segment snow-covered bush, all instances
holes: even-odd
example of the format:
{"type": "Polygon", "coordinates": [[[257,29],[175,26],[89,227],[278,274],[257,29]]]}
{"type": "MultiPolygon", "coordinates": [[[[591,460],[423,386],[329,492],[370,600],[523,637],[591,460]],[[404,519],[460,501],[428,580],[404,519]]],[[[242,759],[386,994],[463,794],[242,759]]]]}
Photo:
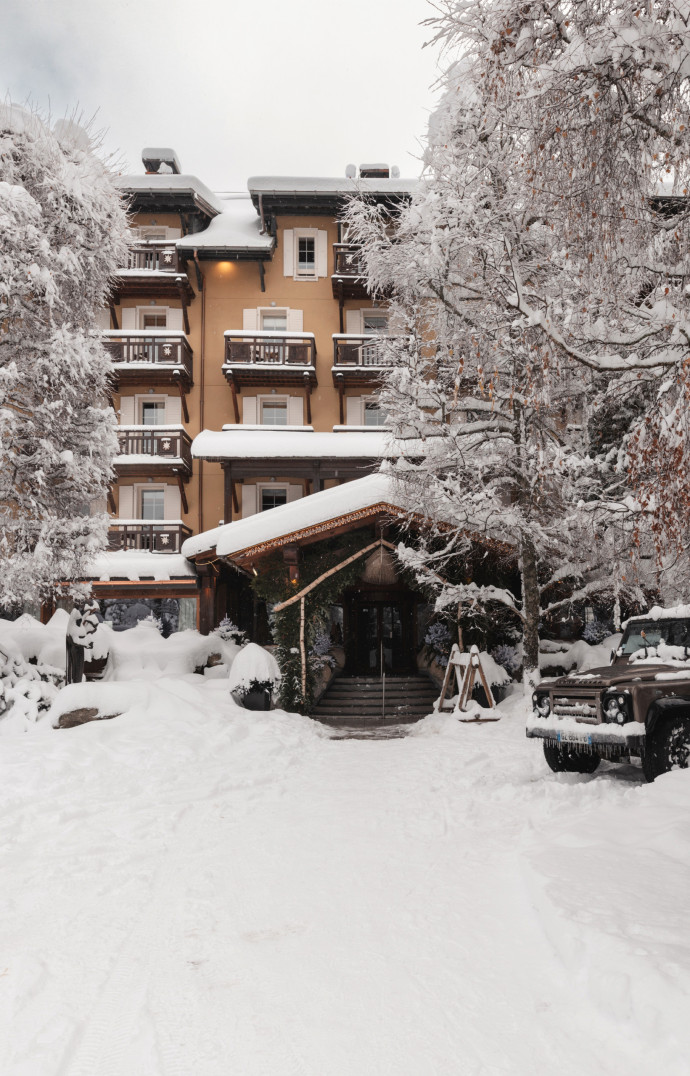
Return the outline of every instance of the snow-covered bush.
{"type": "Polygon", "coordinates": [[[9,717],[21,723],[31,724],[36,722],[40,713],[49,709],[57,695],[59,688],[64,682],[63,670],[44,665],[32,665],[25,661],[16,650],[13,654],[8,647],[6,650],[0,649],[0,718],[9,717]]]}
{"type": "Polygon", "coordinates": [[[329,632],[324,628],[317,632],[309,651],[309,657],[314,668],[318,670],[325,667],[334,668],[336,663],[330,652],[333,645],[329,632]]]}
{"type": "Polygon", "coordinates": [[[107,405],[111,360],[95,327],[95,313],[105,305],[114,271],[124,264],[128,220],[121,199],[87,132],[63,120],[52,129],[36,114],[8,103],[0,103],[0,520],[0,604],[10,607],[51,596],[58,581],[72,581],[71,592],[84,597],[83,579],[94,554],[105,547],[108,521],[106,512],[85,513],[83,507],[105,502],[117,445],[114,413],[107,405]]]}
{"type": "Polygon", "coordinates": [[[213,634],[225,642],[231,642],[240,647],[244,645],[248,642],[248,637],[246,633],[237,627],[229,617],[224,617],[218,626],[214,629],[213,634]]]}
{"type": "Polygon", "coordinates": [[[452,645],[452,636],[450,630],[446,624],[440,621],[437,621],[430,624],[426,632],[424,641],[429,655],[440,667],[446,667],[452,645]]]}
{"type": "Polygon", "coordinates": [[[613,625],[611,621],[604,621],[596,618],[586,624],[582,634],[585,641],[590,645],[595,646],[599,645],[602,641],[613,634],[613,625]]]}
{"type": "Polygon", "coordinates": [[[519,672],[522,666],[522,655],[519,647],[507,644],[502,644],[491,650],[491,656],[496,663],[504,668],[511,677],[515,678],[519,672]]]}
{"type": "Polygon", "coordinates": [[[232,694],[239,698],[244,698],[250,691],[269,690],[272,694],[281,682],[281,674],[277,661],[267,650],[255,643],[248,643],[238,654],[233,663],[229,677],[229,687],[232,694]]]}

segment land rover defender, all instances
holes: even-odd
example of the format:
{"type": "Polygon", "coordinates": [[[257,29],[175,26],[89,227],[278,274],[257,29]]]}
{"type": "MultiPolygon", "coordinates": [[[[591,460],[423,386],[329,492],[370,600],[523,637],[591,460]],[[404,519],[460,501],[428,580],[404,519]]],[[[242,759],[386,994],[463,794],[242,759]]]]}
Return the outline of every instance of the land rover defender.
{"type": "Polygon", "coordinates": [[[676,767],[687,768],[690,757],[690,605],[667,610],[655,607],[647,614],[631,618],[627,623],[618,649],[611,654],[611,665],[561,677],[539,686],[532,695],[532,712],[527,724],[527,736],[542,739],[545,759],[554,772],[594,773],[602,758],[615,762],[626,762],[638,757],[648,782],[676,767]]]}

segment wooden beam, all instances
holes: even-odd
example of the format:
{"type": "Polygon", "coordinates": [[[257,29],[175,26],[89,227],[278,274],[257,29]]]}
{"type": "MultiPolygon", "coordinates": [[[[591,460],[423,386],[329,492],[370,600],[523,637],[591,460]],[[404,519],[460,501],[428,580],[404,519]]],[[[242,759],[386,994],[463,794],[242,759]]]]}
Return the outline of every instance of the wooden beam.
{"type": "Polygon", "coordinates": [[[339,280],[338,285],[339,318],[339,330],[340,334],[344,334],[344,307],[343,284],[342,280],[339,280]]]}
{"type": "Polygon", "coordinates": [[[117,511],[116,506],[112,488],[111,486],[108,486],[107,498],[109,509],[113,514],[117,511]]]}
{"type": "Polygon", "coordinates": [[[233,510],[239,514],[239,502],[238,500],[236,483],[233,481],[231,484],[233,510]]]}
{"type": "Polygon", "coordinates": [[[112,325],[111,326],[115,331],[119,330],[119,326],[116,312],[114,303],[110,302],[109,306],[111,321],[112,325]]]}
{"type": "Polygon", "coordinates": [[[384,545],[394,551],[395,549],[393,544],[383,539],[377,539],[376,541],[368,545],[359,551],[353,554],[317,578],[292,597],[281,603],[275,605],[273,611],[278,612],[288,607],[298,600],[304,602],[305,596],[313,590],[323,581],[375,548],[384,545]]]}
{"type": "Polygon", "coordinates": [[[223,465],[224,487],[224,495],[223,514],[224,522],[228,523],[232,521],[232,494],[233,490],[232,469],[230,464],[223,465]]]}
{"type": "Polygon", "coordinates": [[[305,599],[303,594],[300,600],[300,643],[301,665],[302,696],[304,697],[306,693],[306,656],[305,633],[305,599]]]}
{"type": "Polygon", "coordinates": [[[188,336],[190,332],[190,326],[188,314],[188,308],[185,294],[181,285],[178,285],[182,308],[184,331],[188,336]]]}
{"type": "Polygon", "coordinates": [[[183,510],[187,514],[189,511],[188,503],[187,499],[182,476],[178,472],[177,478],[183,510]]]}
{"type": "Polygon", "coordinates": [[[177,385],[180,397],[183,416],[185,422],[187,423],[190,421],[189,417],[189,413],[186,395],[183,389],[182,382],[179,371],[175,371],[174,374],[175,382],[177,385]]]}
{"type": "Polygon", "coordinates": [[[265,274],[263,260],[257,261],[259,273],[260,281],[260,287],[262,292],[265,292],[265,274]]]}
{"type": "Polygon", "coordinates": [[[344,409],[344,381],[342,375],[338,375],[339,408],[339,418],[341,426],[345,424],[344,409]]]}
{"type": "Polygon", "coordinates": [[[306,410],[307,414],[307,424],[311,425],[312,421],[311,412],[311,384],[307,374],[305,377],[306,410]]]}
{"type": "Polygon", "coordinates": [[[235,421],[238,425],[240,422],[239,408],[237,396],[237,388],[234,376],[230,379],[230,385],[232,396],[235,421]]]}

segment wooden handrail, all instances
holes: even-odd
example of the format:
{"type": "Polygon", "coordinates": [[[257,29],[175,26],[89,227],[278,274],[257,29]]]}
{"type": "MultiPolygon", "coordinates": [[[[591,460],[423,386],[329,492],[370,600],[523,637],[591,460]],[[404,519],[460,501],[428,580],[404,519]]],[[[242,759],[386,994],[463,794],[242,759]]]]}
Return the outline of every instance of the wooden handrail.
{"type": "Polygon", "coordinates": [[[258,332],[254,335],[243,333],[235,337],[230,334],[225,335],[225,365],[273,365],[314,367],[316,354],[314,338],[297,333],[292,335],[288,332],[283,335],[278,335],[274,332],[265,335],[258,332]]]}

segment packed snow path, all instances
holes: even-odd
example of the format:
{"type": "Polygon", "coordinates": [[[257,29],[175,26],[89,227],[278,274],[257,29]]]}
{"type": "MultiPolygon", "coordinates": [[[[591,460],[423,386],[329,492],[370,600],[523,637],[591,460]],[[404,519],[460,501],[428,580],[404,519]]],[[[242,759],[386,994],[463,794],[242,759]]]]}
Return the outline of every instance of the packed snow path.
{"type": "Polygon", "coordinates": [[[690,973],[686,910],[690,883],[690,774],[674,773],[647,787],[633,768],[609,770],[593,778],[551,775],[536,744],[527,742],[515,706],[498,725],[469,726],[433,718],[401,739],[345,740],[297,716],[250,714],[231,705],[221,680],[197,686],[193,677],[148,688],[147,710],[70,730],[5,735],[1,740],[0,1071],[5,1076],[468,1076],[491,1074],[687,1074],[690,973]]]}

